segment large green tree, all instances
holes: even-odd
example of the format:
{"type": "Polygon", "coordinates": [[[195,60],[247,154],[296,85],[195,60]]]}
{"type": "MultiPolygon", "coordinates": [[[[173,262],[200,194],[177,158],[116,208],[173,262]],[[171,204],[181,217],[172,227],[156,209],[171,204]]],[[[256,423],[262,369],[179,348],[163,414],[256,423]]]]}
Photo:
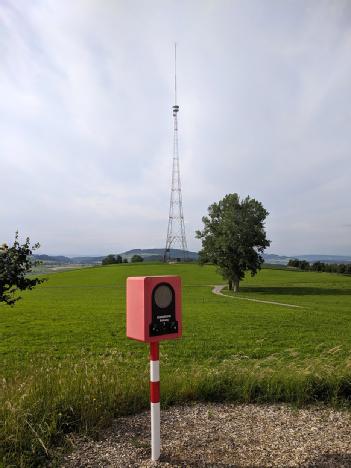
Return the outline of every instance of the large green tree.
{"type": "Polygon", "coordinates": [[[32,251],[40,247],[38,243],[31,247],[29,238],[27,238],[25,243],[21,245],[18,239],[18,234],[16,232],[14,244],[10,247],[6,244],[0,245],[0,302],[3,302],[8,305],[13,305],[21,298],[18,294],[18,291],[32,289],[38,284],[42,283],[45,279],[28,277],[28,275],[31,271],[33,266],[40,262],[32,261],[32,251]]]}
{"type": "Polygon", "coordinates": [[[256,274],[264,261],[261,255],[270,244],[266,237],[264,223],[268,213],[260,202],[249,197],[241,200],[237,193],[226,195],[222,200],[209,206],[208,215],[201,218],[204,226],[202,231],[196,231],[196,237],[202,240],[202,249],[199,253],[200,263],[214,263],[223,277],[228,280],[229,289],[238,292],[240,280],[244,278],[246,271],[250,271],[252,276],[256,274]]]}

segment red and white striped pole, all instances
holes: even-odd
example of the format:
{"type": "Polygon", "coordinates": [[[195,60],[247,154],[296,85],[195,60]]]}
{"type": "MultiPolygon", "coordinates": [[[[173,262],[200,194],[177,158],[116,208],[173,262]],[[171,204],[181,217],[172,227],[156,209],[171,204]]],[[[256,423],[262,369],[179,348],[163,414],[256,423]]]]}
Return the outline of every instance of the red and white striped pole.
{"type": "Polygon", "coordinates": [[[150,392],[151,414],[151,459],[154,461],[158,461],[160,454],[160,383],[159,360],[159,342],[150,342],[150,392]]]}

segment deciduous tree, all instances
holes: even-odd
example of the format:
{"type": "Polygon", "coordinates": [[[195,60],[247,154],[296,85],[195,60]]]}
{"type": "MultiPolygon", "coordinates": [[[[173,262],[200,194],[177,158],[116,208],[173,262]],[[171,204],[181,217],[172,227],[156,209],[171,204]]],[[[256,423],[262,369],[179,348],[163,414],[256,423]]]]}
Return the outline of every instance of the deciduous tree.
{"type": "Polygon", "coordinates": [[[246,271],[250,271],[252,275],[256,274],[264,261],[261,254],[271,243],[266,237],[264,223],[268,213],[260,202],[248,196],[242,201],[236,193],[227,195],[217,203],[213,203],[208,209],[208,215],[202,218],[204,226],[203,230],[196,231],[196,237],[202,240],[202,249],[199,253],[200,263],[210,262],[215,264],[224,278],[228,280],[229,289],[239,290],[239,283],[244,277],[246,271]]]}
{"type": "Polygon", "coordinates": [[[32,269],[36,264],[41,263],[32,260],[32,252],[41,246],[38,243],[31,247],[29,238],[27,238],[25,243],[21,245],[18,239],[18,232],[16,232],[14,244],[10,248],[7,244],[3,244],[0,248],[0,302],[3,302],[8,305],[14,305],[21,297],[17,293],[24,290],[31,290],[37,285],[46,280],[42,278],[32,278],[28,276],[32,269]]]}

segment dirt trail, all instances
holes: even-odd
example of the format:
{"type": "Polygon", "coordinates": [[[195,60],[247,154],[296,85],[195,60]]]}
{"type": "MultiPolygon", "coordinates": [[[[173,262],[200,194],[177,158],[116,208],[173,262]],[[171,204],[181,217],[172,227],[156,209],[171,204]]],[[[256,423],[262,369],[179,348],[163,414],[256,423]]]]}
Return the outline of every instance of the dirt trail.
{"type": "Polygon", "coordinates": [[[223,294],[222,291],[225,286],[226,285],[218,285],[213,287],[212,292],[217,295],[218,295],[235,299],[244,300],[254,302],[269,304],[281,306],[285,307],[298,308],[304,308],[301,306],[273,301],[269,301],[250,298],[239,296],[235,296],[223,294]]]}

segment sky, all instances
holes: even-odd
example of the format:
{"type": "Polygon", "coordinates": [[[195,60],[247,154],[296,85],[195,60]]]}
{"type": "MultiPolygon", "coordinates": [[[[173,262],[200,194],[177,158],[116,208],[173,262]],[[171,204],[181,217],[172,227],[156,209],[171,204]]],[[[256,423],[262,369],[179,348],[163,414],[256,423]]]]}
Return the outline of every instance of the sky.
{"type": "Polygon", "coordinates": [[[194,236],[209,205],[234,192],[259,200],[270,213],[266,222],[267,237],[271,240],[270,253],[292,255],[313,253],[351,255],[351,3],[347,0],[184,1],[84,0],[1,0],[0,5],[0,241],[12,242],[16,231],[42,245],[39,253],[73,255],[102,255],[137,248],[165,247],[171,179],[173,125],[171,108],[174,103],[174,42],[177,46],[180,160],[185,224],[189,249],[197,251],[202,245],[194,236]]]}

